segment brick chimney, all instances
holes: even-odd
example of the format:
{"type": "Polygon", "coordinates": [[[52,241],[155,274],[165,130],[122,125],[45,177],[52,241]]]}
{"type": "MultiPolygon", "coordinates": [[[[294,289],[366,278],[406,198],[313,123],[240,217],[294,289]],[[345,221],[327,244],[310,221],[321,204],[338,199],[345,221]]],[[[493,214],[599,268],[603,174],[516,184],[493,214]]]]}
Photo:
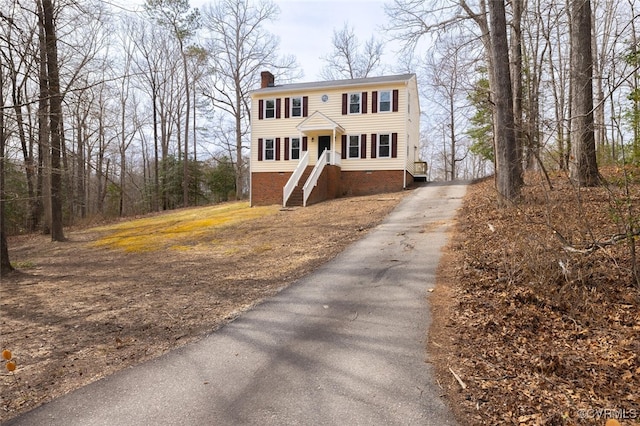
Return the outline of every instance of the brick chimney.
{"type": "Polygon", "coordinates": [[[261,74],[261,88],[273,87],[275,84],[275,78],[273,74],[271,72],[267,71],[262,71],[261,74]]]}

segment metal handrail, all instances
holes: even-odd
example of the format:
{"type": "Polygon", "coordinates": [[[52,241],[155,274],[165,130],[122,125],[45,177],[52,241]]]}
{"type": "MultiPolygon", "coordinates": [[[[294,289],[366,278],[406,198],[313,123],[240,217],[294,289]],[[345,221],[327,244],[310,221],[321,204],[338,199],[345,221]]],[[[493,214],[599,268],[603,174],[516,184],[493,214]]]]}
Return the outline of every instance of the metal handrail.
{"type": "Polygon", "coordinates": [[[286,207],[286,203],[293,192],[299,181],[301,177],[309,163],[309,151],[306,151],[302,158],[300,160],[296,168],[286,184],[283,189],[283,207],[286,207]]]}
{"type": "Polygon", "coordinates": [[[327,163],[328,156],[329,150],[325,149],[320,157],[311,173],[303,187],[303,207],[305,207],[312,190],[317,184],[318,180],[321,175],[324,168],[327,163]]]}

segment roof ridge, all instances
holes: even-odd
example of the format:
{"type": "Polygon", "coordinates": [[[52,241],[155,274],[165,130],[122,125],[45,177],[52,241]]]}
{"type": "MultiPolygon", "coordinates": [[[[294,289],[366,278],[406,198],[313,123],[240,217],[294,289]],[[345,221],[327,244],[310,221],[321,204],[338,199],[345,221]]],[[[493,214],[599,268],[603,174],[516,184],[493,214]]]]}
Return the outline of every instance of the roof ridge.
{"type": "Polygon", "coordinates": [[[406,74],[389,75],[351,79],[333,80],[317,81],[313,82],[291,83],[276,85],[264,88],[260,88],[253,91],[250,93],[264,93],[317,88],[326,88],[352,86],[382,83],[389,83],[407,81],[416,76],[416,73],[404,73],[406,74]]]}

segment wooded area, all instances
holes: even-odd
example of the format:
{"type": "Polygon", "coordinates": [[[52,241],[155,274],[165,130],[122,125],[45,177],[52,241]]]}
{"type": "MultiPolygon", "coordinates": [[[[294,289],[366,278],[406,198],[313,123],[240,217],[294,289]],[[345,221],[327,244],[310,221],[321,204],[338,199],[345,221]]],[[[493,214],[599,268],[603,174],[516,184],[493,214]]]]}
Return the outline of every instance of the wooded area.
{"type": "Polygon", "coordinates": [[[521,170],[558,169],[590,174],[589,179],[579,179],[584,184],[593,184],[593,177],[597,175],[597,163],[637,161],[639,152],[638,129],[638,8],[633,0],[592,2],[579,0],[561,3],[544,0],[503,2],[499,1],[443,1],[395,0],[386,6],[390,22],[386,29],[397,39],[404,41],[407,68],[418,71],[423,91],[422,109],[430,112],[430,126],[423,126],[428,143],[423,145],[423,155],[430,160],[433,176],[473,177],[477,170],[494,171],[481,158],[497,162],[499,187],[506,174],[501,174],[501,148],[513,143],[503,143],[501,111],[506,107],[513,109],[513,124],[506,126],[515,130],[515,155],[507,171],[517,177],[521,170]],[[509,64],[509,75],[495,75],[505,64],[496,63],[496,58],[509,64]],[[506,99],[507,83],[513,96],[510,102],[506,99]],[[503,12],[507,21],[500,19],[503,12]]]}
{"type": "MultiPolygon", "coordinates": [[[[250,123],[249,92],[259,85],[259,72],[269,68],[282,83],[301,77],[296,58],[278,53],[279,39],[266,29],[278,16],[278,8],[272,1],[214,0],[198,9],[190,7],[188,0],[148,0],[135,11],[96,0],[19,2],[0,0],[0,153],[0,201],[3,271],[9,270],[6,233],[43,232],[64,241],[63,227],[99,217],[125,216],[243,197],[248,191],[248,154],[250,123]]],[[[640,81],[636,6],[633,0],[573,1],[563,4],[546,0],[486,1],[396,0],[386,3],[387,27],[361,45],[352,26],[346,24],[333,32],[334,51],[324,56],[324,77],[349,78],[410,71],[418,73],[423,115],[421,157],[429,163],[429,179],[478,178],[495,172],[497,189],[507,203],[518,200],[525,170],[566,170],[579,185],[598,184],[598,164],[640,162],[640,81]],[[382,53],[390,40],[404,47],[393,64],[381,64],[382,53]]]]}

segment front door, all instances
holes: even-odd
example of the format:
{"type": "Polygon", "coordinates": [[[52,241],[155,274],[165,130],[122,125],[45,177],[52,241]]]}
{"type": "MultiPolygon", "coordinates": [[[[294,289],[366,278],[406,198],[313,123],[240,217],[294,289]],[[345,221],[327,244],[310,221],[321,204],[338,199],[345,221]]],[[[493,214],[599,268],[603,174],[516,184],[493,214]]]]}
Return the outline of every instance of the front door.
{"type": "Polygon", "coordinates": [[[319,136],[318,139],[318,157],[319,159],[325,149],[327,150],[331,150],[331,136],[319,136]]]}

